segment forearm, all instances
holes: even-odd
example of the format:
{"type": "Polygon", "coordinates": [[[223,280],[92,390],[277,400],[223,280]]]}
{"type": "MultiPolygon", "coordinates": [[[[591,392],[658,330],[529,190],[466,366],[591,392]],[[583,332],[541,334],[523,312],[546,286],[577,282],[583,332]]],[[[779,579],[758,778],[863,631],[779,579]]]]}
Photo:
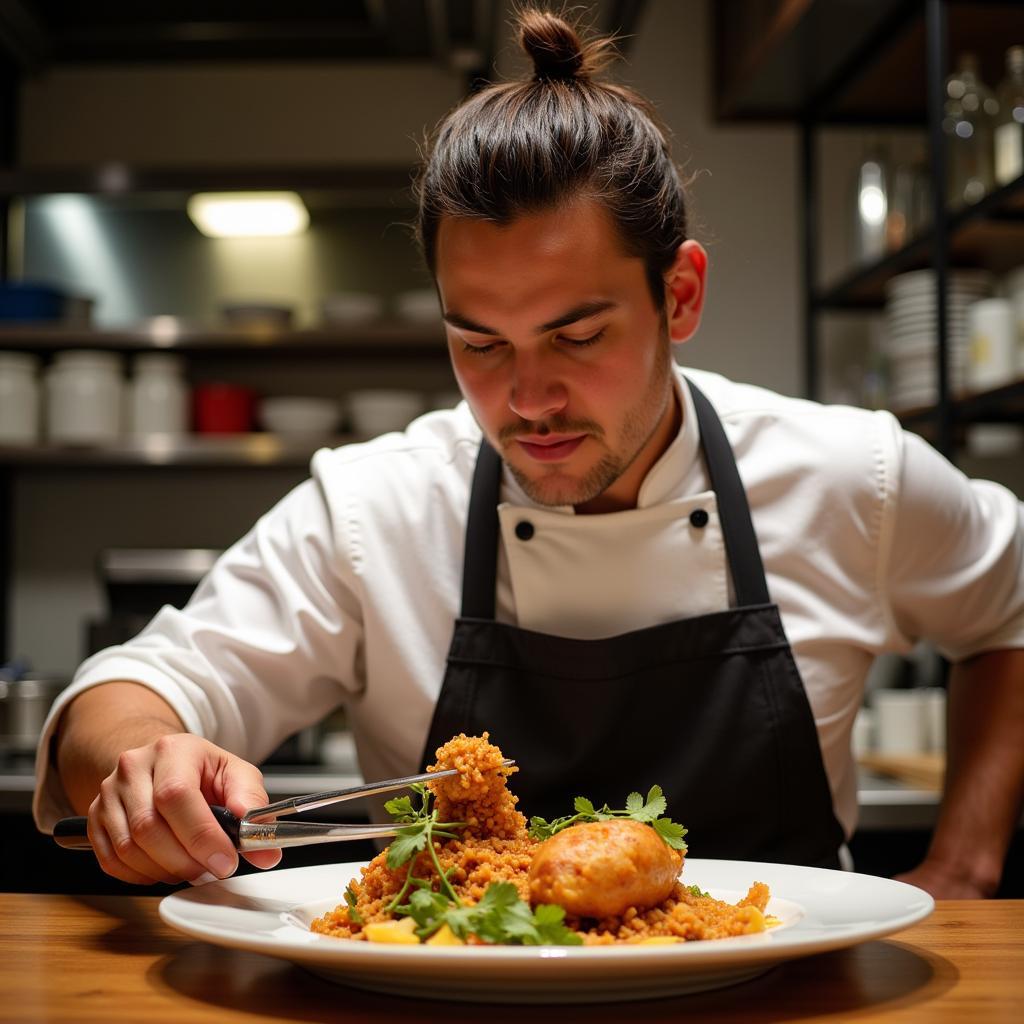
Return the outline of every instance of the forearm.
{"type": "Polygon", "coordinates": [[[1001,876],[1006,852],[1020,814],[1024,788],[1024,650],[1005,650],[986,653],[954,666],[950,677],[946,776],[942,806],[927,859],[953,877],[970,881],[986,894],[993,895],[1001,876]]]}
{"type": "Polygon", "coordinates": [[[122,752],[151,743],[161,736],[185,731],[184,725],[167,702],[148,687],[128,680],[102,684],[85,691],[72,701],[61,717],[55,741],[55,763],[68,798],[77,813],[85,814],[99,790],[100,783],[113,771],[122,752]]]}

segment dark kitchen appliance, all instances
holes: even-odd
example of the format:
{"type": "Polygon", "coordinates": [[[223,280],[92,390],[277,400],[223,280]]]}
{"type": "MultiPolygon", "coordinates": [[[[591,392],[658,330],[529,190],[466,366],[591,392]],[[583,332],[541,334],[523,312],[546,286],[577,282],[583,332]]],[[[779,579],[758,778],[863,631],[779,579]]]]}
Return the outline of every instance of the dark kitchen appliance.
{"type": "MultiPolygon", "coordinates": [[[[181,609],[186,604],[197,585],[213,566],[221,551],[202,548],[174,549],[132,549],[118,548],[102,550],[97,568],[109,604],[106,618],[88,621],[86,643],[88,654],[128,641],[139,633],[165,604],[181,609]]],[[[303,730],[286,740],[264,763],[305,765],[320,763],[321,727],[317,726],[303,730]]]]}
{"type": "Polygon", "coordinates": [[[101,551],[98,562],[99,575],[107,598],[108,612],[106,618],[89,622],[87,628],[87,652],[91,654],[107,647],[122,643],[137,635],[163,605],[169,604],[177,608],[183,607],[199,582],[212,567],[221,552],[213,549],[136,549],[114,548],[101,551]]]}

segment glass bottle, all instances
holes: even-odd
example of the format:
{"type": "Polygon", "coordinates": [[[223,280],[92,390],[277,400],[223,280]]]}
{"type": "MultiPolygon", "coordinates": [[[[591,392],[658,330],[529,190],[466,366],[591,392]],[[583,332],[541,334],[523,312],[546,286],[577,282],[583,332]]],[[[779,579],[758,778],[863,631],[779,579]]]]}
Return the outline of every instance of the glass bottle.
{"type": "Polygon", "coordinates": [[[961,54],[957,70],[947,80],[943,127],[948,139],[949,170],[947,199],[952,207],[979,202],[994,187],[993,152],[993,129],[998,106],[994,96],[979,78],[977,58],[973,53],[961,54]]]}
{"type": "Polygon", "coordinates": [[[858,167],[854,183],[853,212],[852,257],[856,264],[874,261],[883,257],[887,246],[887,222],[889,195],[888,175],[886,156],[879,145],[873,143],[865,151],[865,155],[858,167]]]}
{"type": "Polygon", "coordinates": [[[998,185],[1004,185],[1024,174],[1024,46],[1011,46],[1006,53],[1006,75],[998,87],[996,96],[999,106],[995,131],[995,179],[998,185]]]}

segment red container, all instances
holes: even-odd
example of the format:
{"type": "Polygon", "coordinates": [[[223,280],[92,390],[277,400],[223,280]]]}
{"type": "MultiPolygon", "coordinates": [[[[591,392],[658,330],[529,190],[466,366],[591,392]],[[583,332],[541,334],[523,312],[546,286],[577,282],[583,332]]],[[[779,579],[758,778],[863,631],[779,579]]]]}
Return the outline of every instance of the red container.
{"type": "Polygon", "coordinates": [[[245,433],[253,429],[255,403],[255,395],[249,389],[235,385],[222,383],[206,383],[196,386],[193,392],[194,429],[202,434],[245,433]]]}

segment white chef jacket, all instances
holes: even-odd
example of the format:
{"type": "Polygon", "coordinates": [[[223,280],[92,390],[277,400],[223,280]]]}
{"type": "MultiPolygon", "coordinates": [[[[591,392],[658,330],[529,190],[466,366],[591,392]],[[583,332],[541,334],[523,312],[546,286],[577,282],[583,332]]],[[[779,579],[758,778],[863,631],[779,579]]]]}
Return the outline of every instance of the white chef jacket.
{"type": "MultiPolygon", "coordinates": [[[[71,811],[48,757],[49,740],[62,707],[85,688],[108,680],[136,680],[164,696],[191,732],[258,763],[286,737],[345,703],[365,778],[387,778],[416,771],[444,674],[447,650],[460,605],[464,534],[470,486],[481,434],[465,402],[456,409],[423,415],[405,431],[314,455],[311,474],[222,556],[182,611],[165,606],[137,638],[89,657],[53,708],[41,738],[34,812],[41,829],[71,811]]],[[[849,836],[856,823],[856,775],[849,737],[871,661],[882,651],[906,652],[924,638],[954,661],[988,649],[1024,646],[1024,507],[1007,488],[967,478],[887,413],[810,403],[704,372],[686,370],[716,408],[735,454],[752,512],[771,597],[777,603],[813,711],[838,818],[849,836]]],[[[641,484],[636,510],[577,516],[571,507],[543,508],[530,500],[505,470],[501,495],[497,617],[522,628],[586,640],[728,608],[731,590],[720,523],[699,450],[698,423],[684,376],[675,382],[683,410],[681,430],[641,484]],[[535,527],[530,539],[518,538],[514,526],[525,518],[535,527]],[[706,526],[697,529],[688,518],[697,507],[709,513],[706,526]]],[[[491,736],[501,744],[501,722],[494,722],[491,736]]]]}

